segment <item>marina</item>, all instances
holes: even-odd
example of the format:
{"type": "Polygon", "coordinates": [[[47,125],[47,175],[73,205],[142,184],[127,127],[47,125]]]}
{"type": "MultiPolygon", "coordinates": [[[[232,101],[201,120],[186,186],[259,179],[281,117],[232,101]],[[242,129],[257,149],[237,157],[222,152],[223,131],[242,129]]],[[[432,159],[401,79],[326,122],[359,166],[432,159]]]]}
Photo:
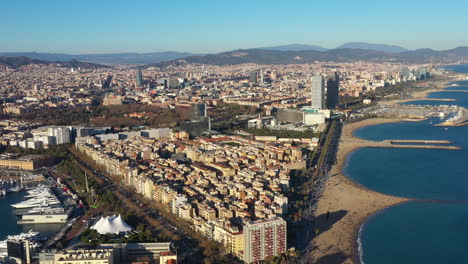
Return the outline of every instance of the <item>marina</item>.
{"type": "Polygon", "coordinates": [[[76,217],[70,220],[71,216],[75,214],[76,205],[78,201],[77,196],[66,187],[50,177],[48,179],[43,175],[39,174],[37,175],[24,175],[18,178],[1,179],[0,184],[1,189],[4,190],[4,194],[0,196],[0,210],[6,213],[0,219],[0,223],[4,228],[0,229],[0,257],[5,256],[9,244],[28,243],[32,253],[44,247],[53,243],[57,240],[56,234],[65,227],[69,228],[68,221],[76,221],[76,217]]]}
{"type": "Polygon", "coordinates": [[[42,247],[44,242],[48,240],[48,236],[32,230],[28,230],[30,231],[22,233],[15,235],[10,235],[6,237],[8,238],[0,242],[0,257],[2,257],[7,256],[8,250],[8,246],[9,242],[21,243],[22,242],[29,241],[29,246],[33,251],[38,249],[42,247]]]}

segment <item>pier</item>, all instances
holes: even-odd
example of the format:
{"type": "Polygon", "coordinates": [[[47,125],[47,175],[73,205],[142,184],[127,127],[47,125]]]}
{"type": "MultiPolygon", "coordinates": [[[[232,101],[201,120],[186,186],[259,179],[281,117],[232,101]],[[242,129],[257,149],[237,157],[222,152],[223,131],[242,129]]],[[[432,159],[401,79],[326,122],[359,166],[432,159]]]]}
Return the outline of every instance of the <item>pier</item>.
{"type": "Polygon", "coordinates": [[[468,92],[468,90],[444,90],[446,89],[438,91],[439,92],[468,92]]]}
{"type": "Polygon", "coordinates": [[[380,141],[362,140],[357,140],[353,141],[343,141],[341,142],[358,143],[363,147],[370,147],[393,148],[401,148],[424,149],[435,149],[456,150],[461,150],[462,148],[458,146],[436,145],[430,145],[433,144],[452,144],[452,141],[442,140],[384,140],[380,141]]]}
{"type": "Polygon", "coordinates": [[[418,99],[420,98],[416,98],[412,99],[408,99],[407,102],[416,101],[439,101],[454,102],[458,100],[454,99],[438,98],[426,98],[418,99]]]}

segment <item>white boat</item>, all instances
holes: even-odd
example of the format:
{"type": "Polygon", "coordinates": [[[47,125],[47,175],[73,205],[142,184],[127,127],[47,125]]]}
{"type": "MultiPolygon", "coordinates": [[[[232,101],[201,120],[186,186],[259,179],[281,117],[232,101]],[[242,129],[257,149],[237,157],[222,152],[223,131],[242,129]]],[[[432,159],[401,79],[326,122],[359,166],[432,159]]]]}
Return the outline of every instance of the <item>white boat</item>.
{"type": "Polygon", "coordinates": [[[25,213],[19,214],[21,215],[40,214],[51,214],[62,213],[66,210],[64,208],[60,207],[37,207],[30,210],[25,213]]]}
{"type": "Polygon", "coordinates": [[[41,233],[37,232],[30,230],[30,231],[26,233],[22,233],[17,235],[11,235],[7,236],[7,240],[21,240],[28,239],[35,240],[33,239],[41,233]]]}
{"type": "Polygon", "coordinates": [[[22,190],[23,189],[19,186],[15,186],[17,187],[13,187],[9,189],[8,188],[8,192],[18,192],[22,190]]]}
{"type": "Polygon", "coordinates": [[[0,248],[5,248],[6,250],[7,246],[7,240],[2,240],[4,241],[0,241],[0,248]]]}
{"type": "Polygon", "coordinates": [[[18,209],[24,209],[36,207],[44,207],[52,205],[57,205],[61,203],[56,199],[31,199],[16,204],[12,204],[11,206],[18,209]]]}
{"type": "Polygon", "coordinates": [[[40,185],[35,188],[27,191],[29,197],[29,195],[35,196],[46,193],[50,193],[50,188],[48,186],[42,185],[40,185]]]}
{"type": "Polygon", "coordinates": [[[30,194],[25,196],[25,198],[29,198],[44,197],[55,197],[55,195],[49,192],[46,193],[32,194],[30,194]]]}
{"type": "Polygon", "coordinates": [[[4,257],[7,256],[7,242],[10,241],[21,241],[28,240],[31,242],[30,244],[32,248],[38,248],[42,246],[42,243],[38,242],[40,241],[45,241],[49,238],[47,236],[31,230],[27,233],[23,233],[16,235],[9,235],[6,240],[0,241],[0,257],[4,257]]]}

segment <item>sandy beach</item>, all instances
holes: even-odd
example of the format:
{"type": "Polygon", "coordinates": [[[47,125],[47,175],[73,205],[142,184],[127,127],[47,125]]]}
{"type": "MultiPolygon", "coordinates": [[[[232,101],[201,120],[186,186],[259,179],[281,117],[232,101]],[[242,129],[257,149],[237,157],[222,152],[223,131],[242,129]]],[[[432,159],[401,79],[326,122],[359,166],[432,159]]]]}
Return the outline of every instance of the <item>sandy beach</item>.
{"type": "Polygon", "coordinates": [[[353,136],[353,131],[359,128],[366,126],[401,121],[398,119],[385,119],[369,119],[350,124],[344,126],[337,155],[337,162],[331,170],[330,177],[326,183],[324,189],[322,196],[317,204],[317,208],[315,212],[317,230],[319,234],[314,240],[315,248],[312,252],[313,259],[318,263],[359,263],[356,239],[360,228],[367,218],[380,210],[409,200],[403,198],[393,197],[369,190],[353,182],[342,173],[343,169],[346,164],[346,158],[349,153],[361,147],[359,143],[351,142],[362,140],[353,136]]]}
{"type": "MultiPolygon", "coordinates": [[[[353,132],[357,129],[368,126],[402,121],[402,119],[375,118],[344,125],[337,153],[337,162],[330,171],[330,177],[325,184],[322,196],[319,200],[314,214],[316,221],[318,235],[313,241],[315,247],[312,251],[312,257],[316,263],[329,264],[341,263],[346,264],[360,264],[357,240],[359,231],[361,227],[369,217],[381,210],[410,200],[410,199],[391,196],[370,190],[354,182],[342,173],[346,163],[348,154],[359,148],[365,146],[360,138],[354,137],[353,132]]],[[[404,102],[426,99],[427,95],[432,92],[436,92],[448,87],[449,83],[455,80],[439,82],[435,88],[413,93],[412,98],[378,102],[382,104],[396,104],[404,102]]]]}

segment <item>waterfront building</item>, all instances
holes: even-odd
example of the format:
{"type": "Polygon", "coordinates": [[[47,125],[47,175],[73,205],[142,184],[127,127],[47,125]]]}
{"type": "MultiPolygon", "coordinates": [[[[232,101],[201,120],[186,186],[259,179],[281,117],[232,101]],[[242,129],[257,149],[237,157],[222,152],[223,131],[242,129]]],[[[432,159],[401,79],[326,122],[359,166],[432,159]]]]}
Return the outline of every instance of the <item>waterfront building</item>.
{"type": "Polygon", "coordinates": [[[245,222],[243,231],[244,235],[244,262],[249,263],[260,263],[269,257],[276,256],[286,252],[286,245],[287,241],[286,230],[286,221],[281,218],[273,218],[271,219],[266,219],[249,222],[245,222]]]}
{"type": "Polygon", "coordinates": [[[72,250],[63,250],[56,252],[44,252],[39,254],[40,264],[106,264],[121,263],[119,262],[114,262],[114,253],[112,249],[76,249],[72,250]]]}
{"type": "Polygon", "coordinates": [[[318,109],[320,110],[325,108],[325,89],[324,80],[323,76],[318,75],[311,77],[311,100],[312,100],[311,104],[312,108],[318,109]]]}
{"type": "Polygon", "coordinates": [[[416,70],[417,72],[417,79],[420,80],[426,80],[427,78],[427,69],[424,67],[422,67],[416,70]]]}
{"type": "Polygon", "coordinates": [[[50,159],[48,156],[40,155],[34,155],[29,155],[23,156],[16,159],[11,156],[7,155],[2,155],[0,158],[0,168],[12,169],[25,170],[30,170],[30,171],[38,169],[50,165],[50,159]]]}
{"type": "Polygon", "coordinates": [[[22,215],[20,220],[18,220],[18,224],[43,224],[62,223],[66,223],[71,212],[71,210],[62,211],[58,210],[55,211],[57,212],[46,213],[42,212],[27,214],[22,215]]]}
{"type": "Polygon", "coordinates": [[[326,102],[326,108],[329,109],[334,109],[338,105],[339,97],[339,92],[340,80],[337,72],[333,73],[335,74],[329,75],[327,76],[327,80],[326,85],[327,83],[326,102]]]}

